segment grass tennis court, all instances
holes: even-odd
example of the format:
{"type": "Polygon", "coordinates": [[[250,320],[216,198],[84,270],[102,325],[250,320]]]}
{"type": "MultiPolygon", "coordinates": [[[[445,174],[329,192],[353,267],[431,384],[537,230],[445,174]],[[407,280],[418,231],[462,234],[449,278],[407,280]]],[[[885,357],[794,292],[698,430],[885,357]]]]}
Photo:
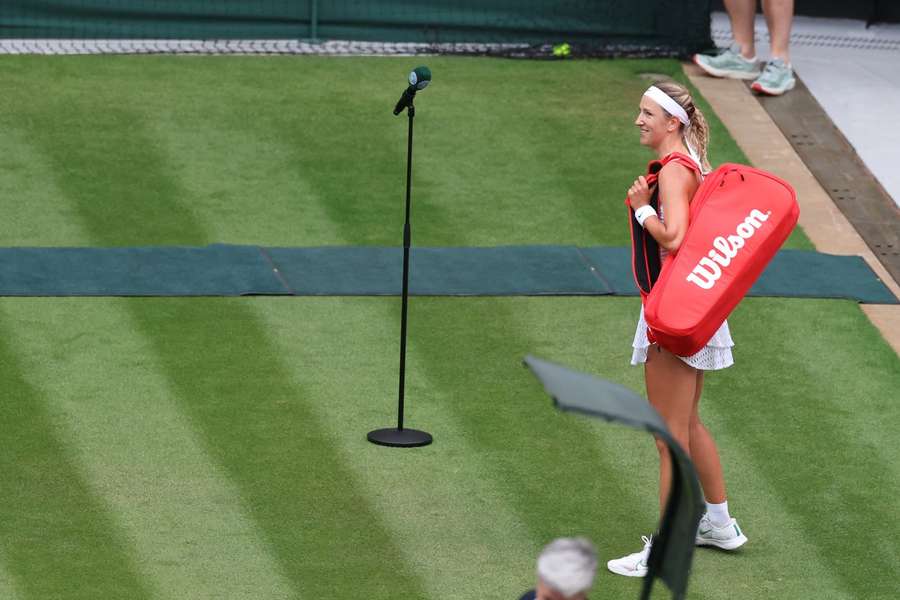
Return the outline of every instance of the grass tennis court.
{"type": "MultiPolygon", "coordinates": [[[[639,302],[633,298],[414,298],[410,305],[407,424],[435,434],[435,445],[405,452],[366,443],[365,432],[394,423],[400,306],[396,298],[256,298],[233,299],[11,298],[0,299],[0,365],[6,394],[0,406],[0,598],[513,598],[532,585],[534,559],[541,545],[558,535],[583,534],[595,541],[603,561],[638,549],[639,539],[656,525],[656,451],[648,436],[556,412],[520,359],[529,352],[642,390],[642,373],[627,365],[639,302]]],[[[226,243],[280,245],[400,245],[407,122],[389,114],[407,71],[422,59],[243,57],[3,57],[5,107],[0,113],[1,245],[114,246],[226,243]]],[[[826,300],[748,299],[732,315],[736,367],[708,376],[703,412],[721,447],[732,509],[751,539],[740,554],[697,551],[690,598],[894,598],[900,569],[896,497],[900,496],[899,360],[853,302],[826,300]]],[[[455,246],[518,244],[626,245],[623,192],[647,159],[631,125],[647,72],[681,76],[678,62],[650,60],[543,62],[431,57],[435,83],[418,97],[413,194],[413,244],[455,246]]],[[[592,598],[636,598],[639,583],[602,572],[592,598]]],[[[711,113],[713,163],[744,159],[711,113]]],[[[798,230],[787,247],[812,247],[798,230]]]]}

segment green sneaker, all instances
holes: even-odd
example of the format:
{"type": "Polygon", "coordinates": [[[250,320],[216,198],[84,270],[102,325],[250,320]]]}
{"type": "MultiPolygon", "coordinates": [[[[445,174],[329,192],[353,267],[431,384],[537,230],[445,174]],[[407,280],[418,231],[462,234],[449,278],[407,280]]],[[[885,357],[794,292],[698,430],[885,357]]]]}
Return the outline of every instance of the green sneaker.
{"type": "Polygon", "coordinates": [[[759,93],[776,96],[784,93],[794,88],[796,83],[792,68],[785,64],[783,60],[779,58],[775,58],[767,63],[761,75],[751,85],[751,89],[759,93]]]}
{"type": "Polygon", "coordinates": [[[717,77],[723,77],[741,79],[756,79],[760,74],[760,69],[757,61],[744,58],[740,52],[740,46],[734,44],[730,48],[722,50],[718,55],[711,55],[695,54],[692,61],[710,75],[717,77]]]}

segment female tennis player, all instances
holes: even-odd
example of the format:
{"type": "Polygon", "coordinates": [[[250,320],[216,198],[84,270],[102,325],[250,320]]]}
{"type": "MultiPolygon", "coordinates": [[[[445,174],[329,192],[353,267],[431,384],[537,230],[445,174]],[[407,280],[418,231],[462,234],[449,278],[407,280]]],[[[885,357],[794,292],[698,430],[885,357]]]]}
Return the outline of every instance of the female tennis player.
{"type": "MultiPolygon", "coordinates": [[[[695,465],[704,493],[707,509],[700,522],[696,539],[697,545],[710,545],[731,551],[743,545],[748,540],[729,513],[721,464],[714,440],[700,419],[698,409],[703,383],[704,371],[727,368],[733,364],[731,335],[726,321],[701,350],[692,356],[676,356],[648,339],[647,325],[642,308],[633,343],[632,365],[644,364],[646,388],[649,401],[660,414],[674,437],[689,454],[695,465]]],[[[707,159],[708,125],[685,87],[673,82],[662,82],[650,87],[643,95],[635,124],[640,130],[640,143],[650,148],[661,160],[673,153],[689,155],[699,170],[692,169],[676,161],[667,162],[658,174],[659,214],[649,203],[653,191],[643,176],[634,182],[627,195],[638,222],[657,242],[663,259],[678,249],[688,228],[690,201],[710,167],[707,159]]],[[[645,575],[652,537],[641,536],[645,546],[641,551],[608,562],[609,571],[626,576],[641,577],[645,575]]],[[[657,440],[660,460],[659,497],[661,514],[668,496],[671,483],[671,464],[666,445],[657,440]]]]}

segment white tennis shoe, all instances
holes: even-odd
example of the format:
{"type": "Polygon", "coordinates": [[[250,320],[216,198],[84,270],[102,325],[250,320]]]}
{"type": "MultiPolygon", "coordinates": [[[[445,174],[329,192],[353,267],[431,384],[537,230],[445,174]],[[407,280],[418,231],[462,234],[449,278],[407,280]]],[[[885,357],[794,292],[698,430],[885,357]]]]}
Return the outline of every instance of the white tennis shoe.
{"type": "Polygon", "coordinates": [[[610,571],[616,574],[631,577],[644,577],[647,573],[647,560],[651,549],[652,537],[642,536],[641,540],[645,543],[642,551],[631,554],[621,558],[608,561],[607,566],[610,571]]]}
{"type": "Polygon", "coordinates": [[[720,527],[716,527],[710,520],[708,514],[704,514],[699,524],[695,541],[696,545],[701,546],[714,546],[724,550],[734,550],[744,545],[748,540],[741,530],[734,518],[731,518],[728,523],[720,527]]]}

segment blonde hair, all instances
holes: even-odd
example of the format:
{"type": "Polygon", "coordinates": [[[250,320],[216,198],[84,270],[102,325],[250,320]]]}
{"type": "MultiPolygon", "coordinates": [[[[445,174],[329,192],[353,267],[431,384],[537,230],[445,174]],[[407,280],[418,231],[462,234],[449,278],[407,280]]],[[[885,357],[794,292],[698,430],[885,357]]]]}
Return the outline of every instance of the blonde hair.
{"type": "MultiPolygon", "coordinates": [[[[685,139],[700,157],[701,168],[704,173],[712,171],[707,155],[709,139],[709,129],[708,124],[700,109],[696,106],[688,89],[679,83],[670,80],[656,83],[654,85],[669,96],[683,108],[687,114],[690,121],[690,125],[685,132],[685,139]]],[[[664,112],[671,117],[667,111],[664,112]]]]}

